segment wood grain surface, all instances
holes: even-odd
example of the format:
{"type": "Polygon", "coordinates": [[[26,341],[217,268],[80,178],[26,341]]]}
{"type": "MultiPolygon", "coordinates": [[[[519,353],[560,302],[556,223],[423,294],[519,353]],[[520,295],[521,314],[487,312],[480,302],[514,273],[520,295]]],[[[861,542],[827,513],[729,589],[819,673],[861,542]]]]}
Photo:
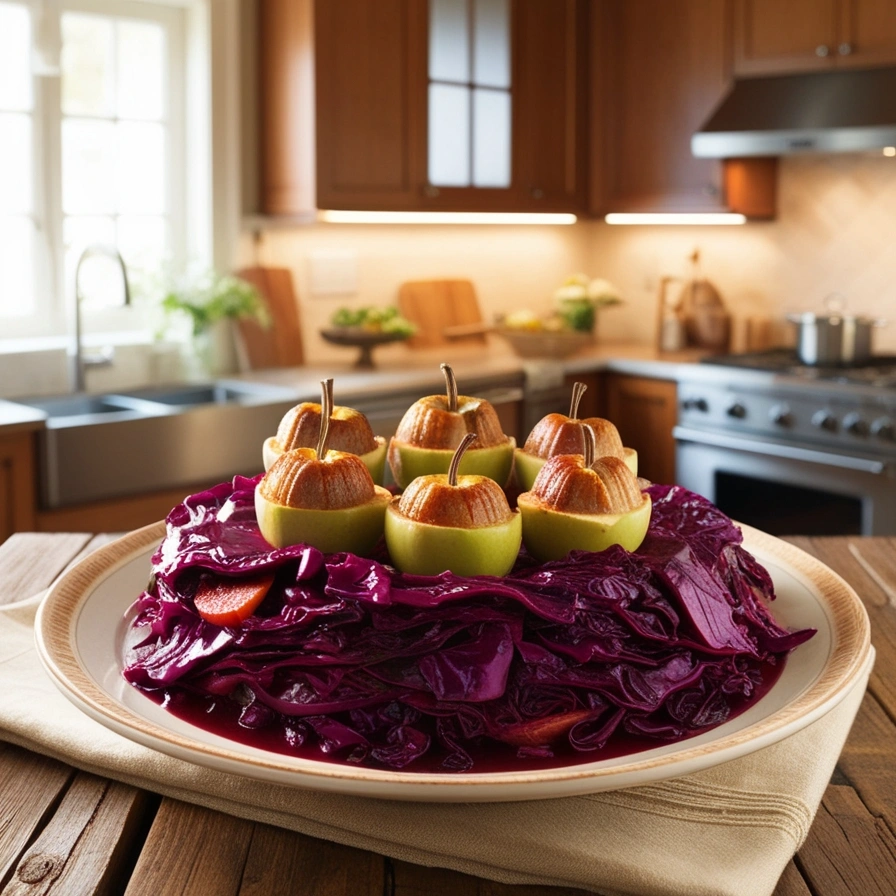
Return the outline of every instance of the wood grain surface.
{"type": "MultiPolygon", "coordinates": [[[[567,896],[585,891],[558,888],[504,885],[450,871],[419,866],[240,819],[105,780],[4,742],[0,731],[0,894],[173,894],[267,896],[296,893],[335,896],[567,896]]],[[[896,577],[896,538],[799,538],[792,541],[827,564],[852,584],[868,609],[877,659],[867,694],[807,840],[783,874],[773,896],[891,896],[896,890],[896,577]]],[[[16,601],[43,589],[72,562],[111,538],[107,536],[23,533],[0,545],[0,602],[16,601]]]]}

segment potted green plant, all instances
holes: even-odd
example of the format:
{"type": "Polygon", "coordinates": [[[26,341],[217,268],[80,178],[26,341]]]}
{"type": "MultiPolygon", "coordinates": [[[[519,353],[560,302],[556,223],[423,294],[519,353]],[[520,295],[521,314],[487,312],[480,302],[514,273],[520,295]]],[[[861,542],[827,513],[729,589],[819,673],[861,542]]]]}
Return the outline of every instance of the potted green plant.
{"type": "Polygon", "coordinates": [[[270,326],[271,318],[265,299],[254,285],[233,274],[209,270],[197,276],[186,277],[168,287],[160,305],[166,315],[185,319],[189,324],[193,348],[205,372],[213,375],[233,372],[238,367],[233,324],[239,320],[253,320],[265,327],[270,326]]]}

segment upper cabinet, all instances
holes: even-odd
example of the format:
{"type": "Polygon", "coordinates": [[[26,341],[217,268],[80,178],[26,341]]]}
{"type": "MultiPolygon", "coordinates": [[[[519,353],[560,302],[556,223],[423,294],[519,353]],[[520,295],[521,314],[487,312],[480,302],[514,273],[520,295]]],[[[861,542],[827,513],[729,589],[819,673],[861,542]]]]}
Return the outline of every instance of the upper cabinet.
{"type": "Polygon", "coordinates": [[[789,0],[785,3],[775,0],[735,0],[734,43],[734,74],[745,76],[828,70],[834,67],[871,67],[896,64],[896,4],[891,0],[789,0]]]}
{"type": "Polygon", "coordinates": [[[299,187],[306,175],[308,133],[314,133],[316,208],[395,210],[572,211],[585,205],[585,144],[581,128],[585,113],[586,15],[583,0],[355,0],[259,0],[259,20],[263,145],[262,206],[267,213],[284,214],[305,192],[299,187]],[[296,83],[313,59],[314,118],[302,128],[295,124],[309,108],[296,83]]]}
{"type": "Polygon", "coordinates": [[[724,0],[594,0],[591,42],[593,46],[591,132],[593,175],[589,203],[594,212],[702,212],[735,211],[759,218],[773,216],[775,209],[776,161],[769,159],[719,161],[693,157],[689,140],[729,89],[731,80],[729,49],[730,5],[724,0]]]}

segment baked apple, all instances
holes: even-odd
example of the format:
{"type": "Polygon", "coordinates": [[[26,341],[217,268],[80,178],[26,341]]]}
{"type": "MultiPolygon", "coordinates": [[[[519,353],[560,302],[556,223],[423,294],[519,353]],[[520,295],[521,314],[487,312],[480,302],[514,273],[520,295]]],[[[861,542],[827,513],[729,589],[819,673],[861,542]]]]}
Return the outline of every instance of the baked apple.
{"type": "Polygon", "coordinates": [[[265,539],[276,548],[296,544],[310,544],[325,553],[345,551],[361,555],[368,554],[383,536],[385,511],[392,497],[388,490],[375,484],[367,466],[357,454],[332,450],[328,446],[332,404],[332,379],[322,382],[323,397],[317,448],[293,448],[280,454],[259,482],[255,491],[255,511],[260,530],[265,539]]]}
{"type": "MultiPolygon", "coordinates": [[[[382,484],[386,457],[386,442],[383,437],[375,435],[367,418],[362,412],[350,407],[334,406],[329,419],[329,449],[359,455],[368,468],[375,483],[382,484]]],[[[276,434],[263,442],[263,462],[266,472],[283,452],[298,448],[313,448],[317,444],[321,426],[321,403],[303,402],[290,409],[281,420],[276,434]]]]}
{"type": "Polygon", "coordinates": [[[573,549],[599,552],[617,543],[630,552],[636,550],[645,538],[650,519],[652,506],[650,496],[641,491],[639,481],[622,459],[614,456],[594,458],[594,434],[587,427],[585,454],[557,455],[546,461],[537,475],[531,491],[520,494],[517,501],[523,523],[523,542],[531,555],[541,562],[562,559],[573,549]]]}
{"type": "Polygon", "coordinates": [[[477,436],[473,433],[467,433],[454,453],[447,473],[433,473],[415,478],[400,496],[393,499],[386,512],[385,527],[386,545],[394,565],[402,572],[423,575],[436,575],[447,570],[462,576],[485,575],[501,576],[509,572],[517,558],[521,542],[521,518],[518,511],[511,510],[503,490],[491,477],[473,474],[459,474],[465,452],[477,436]]]}
{"type": "Polygon", "coordinates": [[[515,449],[514,466],[517,483],[523,492],[530,490],[539,471],[547,459],[556,455],[584,454],[585,446],[584,428],[589,427],[595,435],[597,456],[613,456],[623,459],[633,474],[637,475],[637,452],[633,449],[624,447],[616,427],[611,421],[598,417],[578,418],[579,403],[588,386],[580,382],[575,382],[573,389],[569,414],[552,413],[545,416],[534,426],[523,447],[515,449]]]}
{"type": "Polygon", "coordinates": [[[458,394],[455,376],[450,366],[444,363],[440,366],[446,381],[446,394],[426,396],[416,401],[406,412],[389,444],[388,459],[393,478],[400,488],[405,488],[417,477],[433,473],[447,473],[456,449],[465,435],[470,432],[477,433],[477,446],[464,454],[459,473],[487,476],[503,487],[508,482],[512,469],[515,440],[504,433],[496,411],[488,400],[458,394]]]}

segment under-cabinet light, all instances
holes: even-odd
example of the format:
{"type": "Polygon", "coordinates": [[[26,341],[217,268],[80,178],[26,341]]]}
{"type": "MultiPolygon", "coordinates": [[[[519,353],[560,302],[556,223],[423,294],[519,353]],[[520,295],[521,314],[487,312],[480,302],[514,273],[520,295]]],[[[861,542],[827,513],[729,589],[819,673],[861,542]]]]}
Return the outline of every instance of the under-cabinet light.
{"type": "Polygon", "coordinates": [[[887,157],[896,157],[896,146],[887,146],[883,148],[883,155],[887,157]]]}
{"type": "Polygon", "coordinates": [[[743,214],[733,213],[610,213],[605,216],[605,223],[615,225],[737,225],[746,223],[746,218],[743,214]]]}
{"type": "Polygon", "coordinates": [[[387,212],[365,211],[321,210],[317,213],[319,221],[331,223],[372,224],[492,224],[567,225],[574,224],[577,219],[575,214],[554,213],[417,212],[387,212]]]}

